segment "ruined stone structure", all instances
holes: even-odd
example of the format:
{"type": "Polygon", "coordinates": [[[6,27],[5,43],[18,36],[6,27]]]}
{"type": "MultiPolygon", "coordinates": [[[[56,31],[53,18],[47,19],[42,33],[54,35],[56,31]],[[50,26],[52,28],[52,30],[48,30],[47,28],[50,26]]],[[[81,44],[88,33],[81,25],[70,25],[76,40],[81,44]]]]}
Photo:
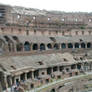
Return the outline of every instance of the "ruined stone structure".
{"type": "MultiPolygon", "coordinates": [[[[29,89],[29,90],[39,86],[44,85],[50,82],[54,79],[62,79],[87,73],[92,71],[92,18],[92,14],[90,13],[69,13],[54,11],[50,11],[33,9],[29,9],[22,7],[14,6],[16,7],[5,5],[0,5],[0,81],[1,89],[4,90],[13,86],[13,85],[20,84],[26,86],[26,88],[24,87],[25,89],[29,89]]],[[[56,92],[53,88],[50,92],[56,92]]],[[[64,91],[67,92],[69,91],[64,91]]]]}

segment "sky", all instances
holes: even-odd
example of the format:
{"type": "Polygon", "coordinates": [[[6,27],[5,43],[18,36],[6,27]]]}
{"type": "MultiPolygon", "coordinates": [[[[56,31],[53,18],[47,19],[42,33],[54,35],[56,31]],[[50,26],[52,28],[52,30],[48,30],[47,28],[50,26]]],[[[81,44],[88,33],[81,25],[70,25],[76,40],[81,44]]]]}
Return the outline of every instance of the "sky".
{"type": "Polygon", "coordinates": [[[41,9],[50,10],[64,11],[67,12],[92,12],[92,0],[0,0],[1,5],[2,4],[6,4],[14,6],[15,5],[17,6],[21,6],[29,8],[35,8],[39,9],[43,10],[41,9]]]}

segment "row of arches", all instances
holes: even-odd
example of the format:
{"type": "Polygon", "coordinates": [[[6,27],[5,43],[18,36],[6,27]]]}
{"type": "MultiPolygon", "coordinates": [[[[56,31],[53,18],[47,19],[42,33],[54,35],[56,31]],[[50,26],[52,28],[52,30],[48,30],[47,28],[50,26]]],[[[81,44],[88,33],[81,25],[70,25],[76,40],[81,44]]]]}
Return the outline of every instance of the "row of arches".
{"type": "Polygon", "coordinates": [[[92,46],[91,42],[85,43],[84,42],[80,43],[76,42],[77,43],[60,43],[62,44],[58,43],[60,44],[56,43],[47,43],[49,44],[42,43],[38,44],[40,43],[35,43],[31,44],[30,42],[26,41],[24,44],[22,43],[13,44],[11,41],[7,41],[8,43],[8,47],[9,51],[14,51],[16,48],[16,51],[25,51],[38,50],[42,51],[43,50],[47,50],[54,49],[55,50],[64,49],[68,48],[66,49],[70,48],[69,49],[84,48],[91,48],[92,46]],[[16,45],[16,46],[15,47],[15,45],[16,45]]]}
{"type": "MultiPolygon", "coordinates": [[[[41,50],[52,49],[57,49],[55,50],[62,48],[62,49],[69,48],[91,48],[92,46],[92,45],[89,41],[87,44],[83,42],[84,43],[76,43],[74,44],[70,43],[66,44],[67,43],[62,43],[61,45],[56,43],[54,44],[48,43],[47,45],[43,43],[39,44],[36,43],[32,44],[32,48],[31,48],[31,44],[29,42],[25,42],[24,45],[24,51],[30,51],[32,49],[33,50],[39,50],[37,49],[41,50]]],[[[17,46],[17,50],[20,51],[23,49],[23,45],[22,44],[18,44],[17,46]]]]}

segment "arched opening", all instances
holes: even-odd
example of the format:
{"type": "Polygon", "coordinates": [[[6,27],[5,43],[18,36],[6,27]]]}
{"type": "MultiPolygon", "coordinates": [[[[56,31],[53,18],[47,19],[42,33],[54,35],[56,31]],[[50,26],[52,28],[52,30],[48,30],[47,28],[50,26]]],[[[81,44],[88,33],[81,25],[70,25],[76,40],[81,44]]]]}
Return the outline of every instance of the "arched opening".
{"type": "Polygon", "coordinates": [[[13,43],[11,39],[7,36],[5,35],[4,37],[7,42],[8,42],[8,47],[10,53],[13,49],[13,43]]]}
{"type": "Polygon", "coordinates": [[[91,48],[91,43],[89,43],[91,42],[87,43],[87,48],[91,48]]]}
{"type": "Polygon", "coordinates": [[[25,81],[25,73],[24,73],[20,75],[20,80],[25,81]]]}
{"type": "Polygon", "coordinates": [[[66,44],[64,43],[62,43],[61,46],[62,49],[65,49],[66,48],[66,44]]]}
{"type": "Polygon", "coordinates": [[[73,47],[72,43],[68,43],[68,48],[73,48],[73,47]]]}
{"type": "Polygon", "coordinates": [[[40,50],[45,50],[45,44],[41,43],[43,44],[40,44],[40,50]]]}
{"type": "Polygon", "coordinates": [[[24,47],[25,52],[26,51],[30,51],[30,43],[29,42],[25,42],[24,47]]]}
{"type": "Polygon", "coordinates": [[[33,50],[38,50],[38,44],[33,44],[33,50]]]}
{"type": "Polygon", "coordinates": [[[79,48],[79,43],[75,43],[75,48],[79,48]]]}
{"type": "Polygon", "coordinates": [[[79,69],[81,69],[81,64],[77,64],[77,69],[81,70],[79,69]]]}
{"type": "Polygon", "coordinates": [[[85,48],[85,43],[81,43],[81,48],[85,48]]]}
{"type": "Polygon", "coordinates": [[[59,47],[58,44],[55,44],[54,46],[54,50],[55,48],[56,50],[60,48],[59,47]]]}
{"type": "Polygon", "coordinates": [[[55,92],[55,89],[53,89],[49,92],[55,92]]]}
{"type": "Polygon", "coordinates": [[[52,49],[52,45],[50,43],[48,44],[47,45],[48,49],[52,49]]]}
{"type": "Polygon", "coordinates": [[[16,45],[16,50],[18,51],[22,51],[23,49],[23,45],[24,44],[20,43],[16,45]]]}

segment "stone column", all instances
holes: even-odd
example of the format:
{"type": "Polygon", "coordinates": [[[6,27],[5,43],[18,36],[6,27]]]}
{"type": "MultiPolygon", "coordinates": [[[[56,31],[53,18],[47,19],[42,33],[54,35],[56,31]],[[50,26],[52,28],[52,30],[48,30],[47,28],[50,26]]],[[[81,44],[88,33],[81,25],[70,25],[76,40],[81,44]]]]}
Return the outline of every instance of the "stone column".
{"type": "Polygon", "coordinates": [[[38,45],[38,50],[40,50],[40,42],[38,45]]]}
{"type": "Polygon", "coordinates": [[[32,79],[34,79],[34,71],[32,71],[32,79]]]}
{"type": "Polygon", "coordinates": [[[79,48],[81,48],[81,44],[79,42],[79,48]]]}
{"type": "Polygon", "coordinates": [[[30,51],[33,51],[33,44],[31,42],[30,47],[30,51]]]}
{"type": "Polygon", "coordinates": [[[14,46],[14,52],[17,52],[17,48],[15,47],[17,47],[15,43],[14,46]]]}
{"type": "Polygon", "coordinates": [[[4,75],[4,80],[6,89],[7,91],[8,86],[7,79],[7,75],[4,75]]]}
{"type": "Polygon", "coordinates": [[[27,79],[27,73],[25,73],[25,82],[27,79]]]}

